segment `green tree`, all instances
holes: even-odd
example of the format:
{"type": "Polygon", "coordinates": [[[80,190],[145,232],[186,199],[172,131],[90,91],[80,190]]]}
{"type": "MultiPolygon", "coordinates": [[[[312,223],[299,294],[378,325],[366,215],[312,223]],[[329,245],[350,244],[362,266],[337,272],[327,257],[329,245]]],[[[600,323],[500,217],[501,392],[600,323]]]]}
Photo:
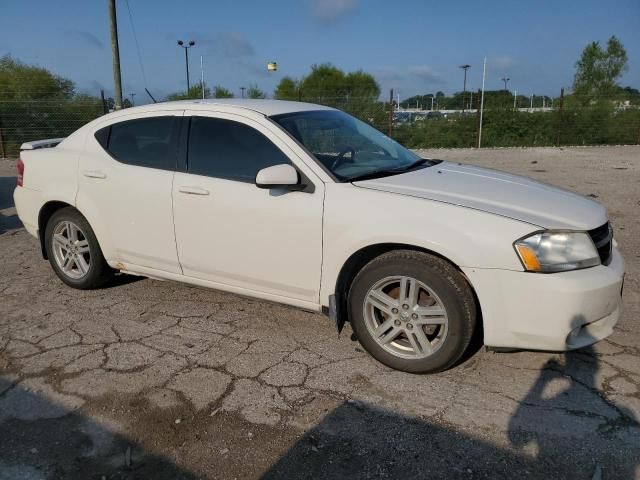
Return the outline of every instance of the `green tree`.
{"type": "Polygon", "coordinates": [[[299,86],[299,82],[286,75],[278,84],[274,93],[274,98],[282,100],[298,100],[300,92],[299,86]]]}
{"type": "Polygon", "coordinates": [[[297,99],[341,107],[346,103],[369,102],[375,102],[380,94],[380,88],[373,76],[360,70],[346,73],[331,64],[312,65],[310,74],[294,81],[291,77],[284,77],[276,88],[274,96],[279,99],[297,99]]]}
{"type": "Polygon", "coordinates": [[[26,141],[46,138],[65,137],[89,121],[101,115],[103,111],[100,99],[87,95],[76,95],[73,81],[54,74],[44,68],[25,64],[9,56],[0,57],[0,123],[3,133],[2,137],[4,154],[11,156],[17,154],[20,144],[26,141]]]}
{"type": "Polygon", "coordinates": [[[263,99],[267,98],[267,96],[265,92],[260,89],[259,89],[257,85],[253,84],[248,87],[247,92],[247,97],[251,99],[263,99]]]}
{"type": "Polygon", "coordinates": [[[233,92],[219,85],[214,87],[214,91],[213,94],[214,98],[233,98],[234,96],[233,92]]]}
{"type": "MultiPolygon", "coordinates": [[[[202,85],[200,81],[196,83],[189,88],[188,92],[175,92],[170,94],[165,98],[169,101],[172,101],[190,99],[197,99],[202,98],[202,85]]],[[[205,85],[205,98],[209,98],[211,94],[210,88],[205,85]]]]}
{"type": "Polygon", "coordinates": [[[278,99],[296,100],[322,104],[339,108],[353,115],[382,129],[387,130],[389,117],[384,106],[378,99],[380,95],[380,88],[373,76],[360,70],[346,73],[330,64],[312,65],[310,74],[297,80],[290,77],[284,77],[277,86],[273,96],[278,99]]]}
{"type": "Polygon", "coordinates": [[[376,100],[380,95],[380,88],[374,77],[370,74],[366,73],[361,70],[347,73],[345,77],[346,92],[349,97],[367,101],[376,100]]]}
{"type": "Polygon", "coordinates": [[[3,100],[71,99],[74,94],[74,84],[71,80],[55,75],[43,68],[25,64],[7,55],[0,58],[0,88],[3,100]]]}
{"type": "Polygon", "coordinates": [[[593,99],[613,95],[618,79],[628,68],[628,58],[624,45],[613,35],[607,42],[606,49],[601,47],[598,41],[592,42],[586,46],[576,64],[576,71],[573,86],[573,94],[582,97],[583,103],[587,103],[593,99]]]}

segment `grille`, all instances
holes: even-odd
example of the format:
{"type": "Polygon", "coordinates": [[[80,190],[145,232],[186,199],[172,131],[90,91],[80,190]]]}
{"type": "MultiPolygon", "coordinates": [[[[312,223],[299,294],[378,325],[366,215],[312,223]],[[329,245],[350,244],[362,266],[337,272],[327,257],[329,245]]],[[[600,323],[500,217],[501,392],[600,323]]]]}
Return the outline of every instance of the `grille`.
{"type": "Polygon", "coordinates": [[[610,263],[612,250],[613,230],[608,222],[601,226],[589,231],[588,232],[592,239],[596,247],[602,264],[607,265],[610,263]]]}

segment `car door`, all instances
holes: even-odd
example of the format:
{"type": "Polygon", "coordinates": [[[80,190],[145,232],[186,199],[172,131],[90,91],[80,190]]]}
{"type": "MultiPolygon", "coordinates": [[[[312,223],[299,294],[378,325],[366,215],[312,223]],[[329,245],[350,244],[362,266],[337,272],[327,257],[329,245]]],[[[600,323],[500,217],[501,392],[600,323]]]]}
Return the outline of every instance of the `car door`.
{"type": "Polygon", "coordinates": [[[185,172],[177,172],[174,181],[173,196],[176,238],[179,259],[185,275],[211,281],[238,289],[249,290],[265,299],[274,296],[318,304],[322,250],[322,219],[324,186],[288,146],[284,134],[243,116],[226,113],[206,113],[194,111],[185,114],[190,120],[185,172]],[[305,191],[269,190],[255,186],[255,177],[259,169],[288,162],[296,167],[308,185],[305,191]]]}
{"type": "Polygon", "coordinates": [[[183,110],[131,115],[123,117],[107,125],[100,125],[86,140],[85,153],[80,160],[79,171],[79,191],[77,201],[78,208],[88,217],[99,239],[107,260],[151,268],[174,273],[181,273],[176,251],[171,193],[173,177],[175,173],[180,122],[183,110]]]}

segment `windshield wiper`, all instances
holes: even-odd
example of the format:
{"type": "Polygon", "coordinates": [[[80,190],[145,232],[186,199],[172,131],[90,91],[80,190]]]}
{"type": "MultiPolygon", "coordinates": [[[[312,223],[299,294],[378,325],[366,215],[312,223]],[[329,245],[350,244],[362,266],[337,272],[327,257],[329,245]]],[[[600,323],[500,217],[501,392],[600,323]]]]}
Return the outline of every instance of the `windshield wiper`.
{"type": "Polygon", "coordinates": [[[384,169],[378,170],[353,177],[348,178],[347,181],[350,182],[360,181],[373,179],[396,174],[403,173],[416,169],[416,168],[424,165],[426,166],[430,166],[438,162],[426,159],[419,159],[407,166],[391,169],[384,169]]]}
{"type": "Polygon", "coordinates": [[[405,172],[410,171],[420,166],[433,163],[430,161],[432,160],[425,159],[419,159],[407,166],[401,167],[394,169],[394,171],[399,172],[405,172]]]}
{"type": "Polygon", "coordinates": [[[397,174],[402,172],[395,169],[381,169],[364,174],[352,177],[347,178],[346,181],[353,182],[373,179],[391,175],[397,174]]]}

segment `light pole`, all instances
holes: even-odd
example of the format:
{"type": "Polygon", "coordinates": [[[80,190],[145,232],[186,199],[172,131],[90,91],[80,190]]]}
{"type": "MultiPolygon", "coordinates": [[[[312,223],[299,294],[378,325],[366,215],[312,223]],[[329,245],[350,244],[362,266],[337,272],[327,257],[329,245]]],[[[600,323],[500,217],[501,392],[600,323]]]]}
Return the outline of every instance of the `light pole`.
{"type": "Polygon", "coordinates": [[[508,90],[507,88],[507,84],[510,80],[510,78],[506,78],[504,77],[501,79],[504,83],[504,90],[508,90]]]}
{"type": "Polygon", "coordinates": [[[240,87],[241,93],[241,98],[245,98],[245,93],[246,87],[240,87]]]}
{"type": "Polygon", "coordinates": [[[134,105],[135,107],[134,98],[136,94],[135,92],[131,92],[129,95],[131,96],[131,104],[132,108],[134,105]]]}
{"type": "Polygon", "coordinates": [[[472,66],[468,64],[463,64],[458,67],[464,70],[463,96],[462,101],[463,101],[462,110],[464,113],[465,109],[465,104],[466,90],[467,74],[467,70],[472,66]]]}
{"type": "Polygon", "coordinates": [[[186,43],[181,40],[177,41],[178,46],[182,47],[184,49],[185,53],[186,76],[187,82],[187,96],[190,88],[189,73],[188,50],[188,49],[195,45],[195,41],[191,40],[186,43]]]}

